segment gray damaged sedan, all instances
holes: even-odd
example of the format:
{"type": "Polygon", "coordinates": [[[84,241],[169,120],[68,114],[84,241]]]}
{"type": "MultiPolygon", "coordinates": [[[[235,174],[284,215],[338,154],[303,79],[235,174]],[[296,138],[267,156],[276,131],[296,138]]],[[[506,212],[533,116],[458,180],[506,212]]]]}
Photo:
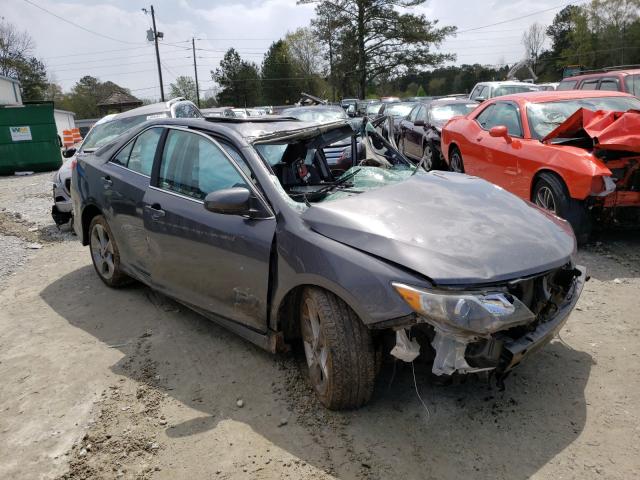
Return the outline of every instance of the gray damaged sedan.
{"type": "Polygon", "coordinates": [[[586,271],[574,264],[575,238],[568,223],[481,179],[454,173],[425,171],[412,165],[368,125],[364,160],[354,158],[352,167],[336,179],[328,167],[322,148],[355,135],[346,122],[317,125],[285,118],[265,117],[256,119],[177,120],[163,119],[145,123],[76,162],[71,191],[75,212],[74,227],[84,245],[89,245],[96,273],[107,286],[120,287],[135,279],[171,297],[270,351],[285,350],[298,342],[304,349],[311,382],[323,404],[332,409],[360,407],[371,398],[376,375],[376,359],[384,352],[411,363],[418,355],[431,362],[433,374],[444,376],[490,371],[500,378],[549,341],[564,324],[582,292],[586,271]]]}

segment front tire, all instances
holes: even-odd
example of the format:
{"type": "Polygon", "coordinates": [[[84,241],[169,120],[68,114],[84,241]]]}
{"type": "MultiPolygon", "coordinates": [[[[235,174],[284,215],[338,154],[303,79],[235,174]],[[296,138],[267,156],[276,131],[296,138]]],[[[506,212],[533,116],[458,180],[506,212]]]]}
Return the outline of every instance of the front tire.
{"type": "Polygon", "coordinates": [[[578,242],[582,244],[588,240],[590,234],[591,226],[588,215],[583,203],[570,197],[566,187],[560,178],[552,173],[541,173],[534,186],[532,197],[534,203],[540,207],[550,211],[556,215],[562,217],[571,224],[578,242]]]}
{"type": "Polygon", "coordinates": [[[300,309],[300,323],[305,356],[309,370],[309,379],[323,405],[330,409],[348,409],[357,408],[368,402],[372,394],[375,381],[375,353],[371,334],[354,312],[340,299],[331,293],[317,288],[306,288],[302,295],[300,309]]]}
{"type": "Polygon", "coordinates": [[[109,287],[116,288],[131,283],[131,279],[122,271],[120,263],[120,256],[118,248],[109,226],[103,215],[97,215],[92,219],[89,229],[89,243],[91,255],[95,271],[103,282],[109,287]]]}
{"type": "Polygon", "coordinates": [[[434,149],[430,143],[426,142],[424,146],[422,158],[423,166],[425,170],[430,171],[436,168],[436,164],[434,155],[435,155],[434,149]]]}
{"type": "Polygon", "coordinates": [[[464,173],[464,165],[462,156],[460,151],[457,147],[453,147],[449,159],[449,167],[450,171],[460,173],[464,173]]]}

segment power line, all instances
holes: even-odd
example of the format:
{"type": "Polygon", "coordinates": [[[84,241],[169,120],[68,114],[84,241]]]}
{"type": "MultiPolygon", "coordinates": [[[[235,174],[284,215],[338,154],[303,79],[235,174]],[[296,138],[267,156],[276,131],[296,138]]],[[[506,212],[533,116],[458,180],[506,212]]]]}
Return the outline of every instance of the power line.
{"type": "MultiPolygon", "coordinates": [[[[99,51],[81,52],[73,53],[62,55],[47,57],[43,58],[43,60],[48,60],[58,58],[76,57],[81,56],[89,55],[93,56],[106,53],[124,52],[125,51],[146,49],[150,46],[148,45],[137,47],[127,47],[127,49],[124,47],[116,49],[99,51]]],[[[175,48],[175,50],[171,50],[169,51],[190,50],[190,48],[186,47],[175,47],[171,46],[171,48],[175,48]]],[[[164,44],[160,44],[160,46],[164,46],[164,44]]]]}
{"type": "Polygon", "coordinates": [[[533,12],[529,14],[524,15],[506,20],[494,23],[462,30],[456,32],[456,34],[460,34],[474,31],[490,27],[504,24],[519,20],[533,16],[550,11],[569,6],[575,4],[583,3],[587,0],[583,0],[579,1],[574,1],[561,4],[556,6],[541,10],[533,12]]]}
{"type": "Polygon", "coordinates": [[[138,43],[128,42],[88,29],[78,24],[73,22],[50,11],[41,6],[34,3],[30,0],[22,0],[25,2],[37,8],[58,19],[74,26],[84,31],[100,37],[121,43],[125,44],[134,45],[141,45],[138,43]]]}

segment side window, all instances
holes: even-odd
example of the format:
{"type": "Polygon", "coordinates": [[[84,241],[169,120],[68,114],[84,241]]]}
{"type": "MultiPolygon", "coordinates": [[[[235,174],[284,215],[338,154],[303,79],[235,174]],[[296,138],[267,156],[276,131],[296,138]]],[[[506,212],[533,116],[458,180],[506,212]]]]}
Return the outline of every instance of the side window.
{"type": "Polygon", "coordinates": [[[598,81],[599,80],[596,79],[592,80],[585,80],[580,87],[580,89],[585,90],[596,90],[597,88],[598,81]]]}
{"type": "Polygon", "coordinates": [[[518,109],[514,105],[507,103],[497,103],[492,114],[489,122],[489,129],[495,126],[506,126],[510,136],[521,137],[522,135],[522,130],[520,124],[518,109]]]}
{"type": "Polygon", "coordinates": [[[135,141],[131,141],[128,145],[123,148],[111,161],[122,166],[126,167],[128,163],[129,157],[133,147],[135,141]]]}
{"type": "Polygon", "coordinates": [[[577,82],[576,80],[569,80],[565,81],[561,81],[558,86],[556,90],[570,90],[575,89],[577,82]]]}
{"type": "Polygon", "coordinates": [[[476,120],[483,129],[488,129],[491,128],[487,126],[489,121],[490,121],[491,114],[495,107],[495,104],[491,104],[482,111],[476,118],[476,120]]]}
{"type": "Polygon", "coordinates": [[[418,114],[417,119],[417,120],[421,120],[425,122],[427,122],[428,116],[428,108],[424,106],[422,106],[418,114]]]}
{"type": "Polygon", "coordinates": [[[496,126],[506,126],[510,136],[522,137],[522,130],[520,124],[518,110],[514,105],[507,103],[497,103],[483,111],[477,118],[478,121],[484,130],[488,130],[496,126]]]}
{"type": "Polygon", "coordinates": [[[419,104],[412,109],[412,110],[409,116],[408,120],[413,123],[416,120],[418,112],[420,108],[419,104]]]}
{"type": "Polygon", "coordinates": [[[617,79],[613,78],[606,78],[601,81],[599,89],[601,90],[614,91],[620,91],[617,79]]]}
{"type": "Polygon", "coordinates": [[[478,97],[480,96],[480,92],[485,88],[479,85],[475,87],[470,96],[470,99],[474,100],[478,97]]]}
{"type": "Polygon", "coordinates": [[[229,161],[221,149],[210,140],[198,134],[170,129],[165,145],[162,157],[158,182],[158,187],[172,191],[203,201],[207,194],[213,191],[236,186],[246,186],[246,182],[238,171],[229,161]]]}
{"type": "Polygon", "coordinates": [[[132,170],[145,175],[150,176],[156,151],[163,129],[161,128],[152,128],[139,135],[133,144],[126,167],[132,170]]]}

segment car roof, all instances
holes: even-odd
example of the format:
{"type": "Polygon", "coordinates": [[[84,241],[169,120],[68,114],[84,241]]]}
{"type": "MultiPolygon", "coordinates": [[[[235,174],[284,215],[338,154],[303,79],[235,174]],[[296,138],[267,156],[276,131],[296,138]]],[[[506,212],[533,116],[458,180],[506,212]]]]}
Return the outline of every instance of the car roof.
{"type": "Polygon", "coordinates": [[[485,86],[527,86],[535,87],[535,85],[531,83],[526,82],[514,81],[485,81],[483,82],[477,82],[476,86],[480,85],[485,86]]]}
{"type": "Polygon", "coordinates": [[[561,100],[580,99],[584,98],[605,97],[633,97],[626,93],[613,91],[595,90],[561,90],[559,91],[546,91],[526,92],[502,96],[491,99],[491,101],[505,101],[509,100],[518,101],[524,101],[532,103],[540,103],[561,100]]]}
{"type": "Polygon", "coordinates": [[[620,69],[618,70],[610,70],[598,72],[584,72],[584,73],[568,77],[562,79],[562,81],[568,81],[579,80],[591,77],[601,77],[614,76],[618,74],[625,75],[640,74],[640,69],[620,69]]]}
{"type": "Polygon", "coordinates": [[[145,125],[170,125],[185,126],[214,133],[224,133],[232,131],[249,141],[254,141],[263,137],[276,137],[279,133],[284,137],[287,133],[311,129],[331,130],[335,128],[341,128],[346,125],[351,128],[347,120],[338,121],[325,124],[314,122],[301,121],[291,117],[281,116],[262,116],[258,117],[238,118],[217,117],[202,119],[190,118],[170,119],[166,118],[153,120],[145,125]]]}

